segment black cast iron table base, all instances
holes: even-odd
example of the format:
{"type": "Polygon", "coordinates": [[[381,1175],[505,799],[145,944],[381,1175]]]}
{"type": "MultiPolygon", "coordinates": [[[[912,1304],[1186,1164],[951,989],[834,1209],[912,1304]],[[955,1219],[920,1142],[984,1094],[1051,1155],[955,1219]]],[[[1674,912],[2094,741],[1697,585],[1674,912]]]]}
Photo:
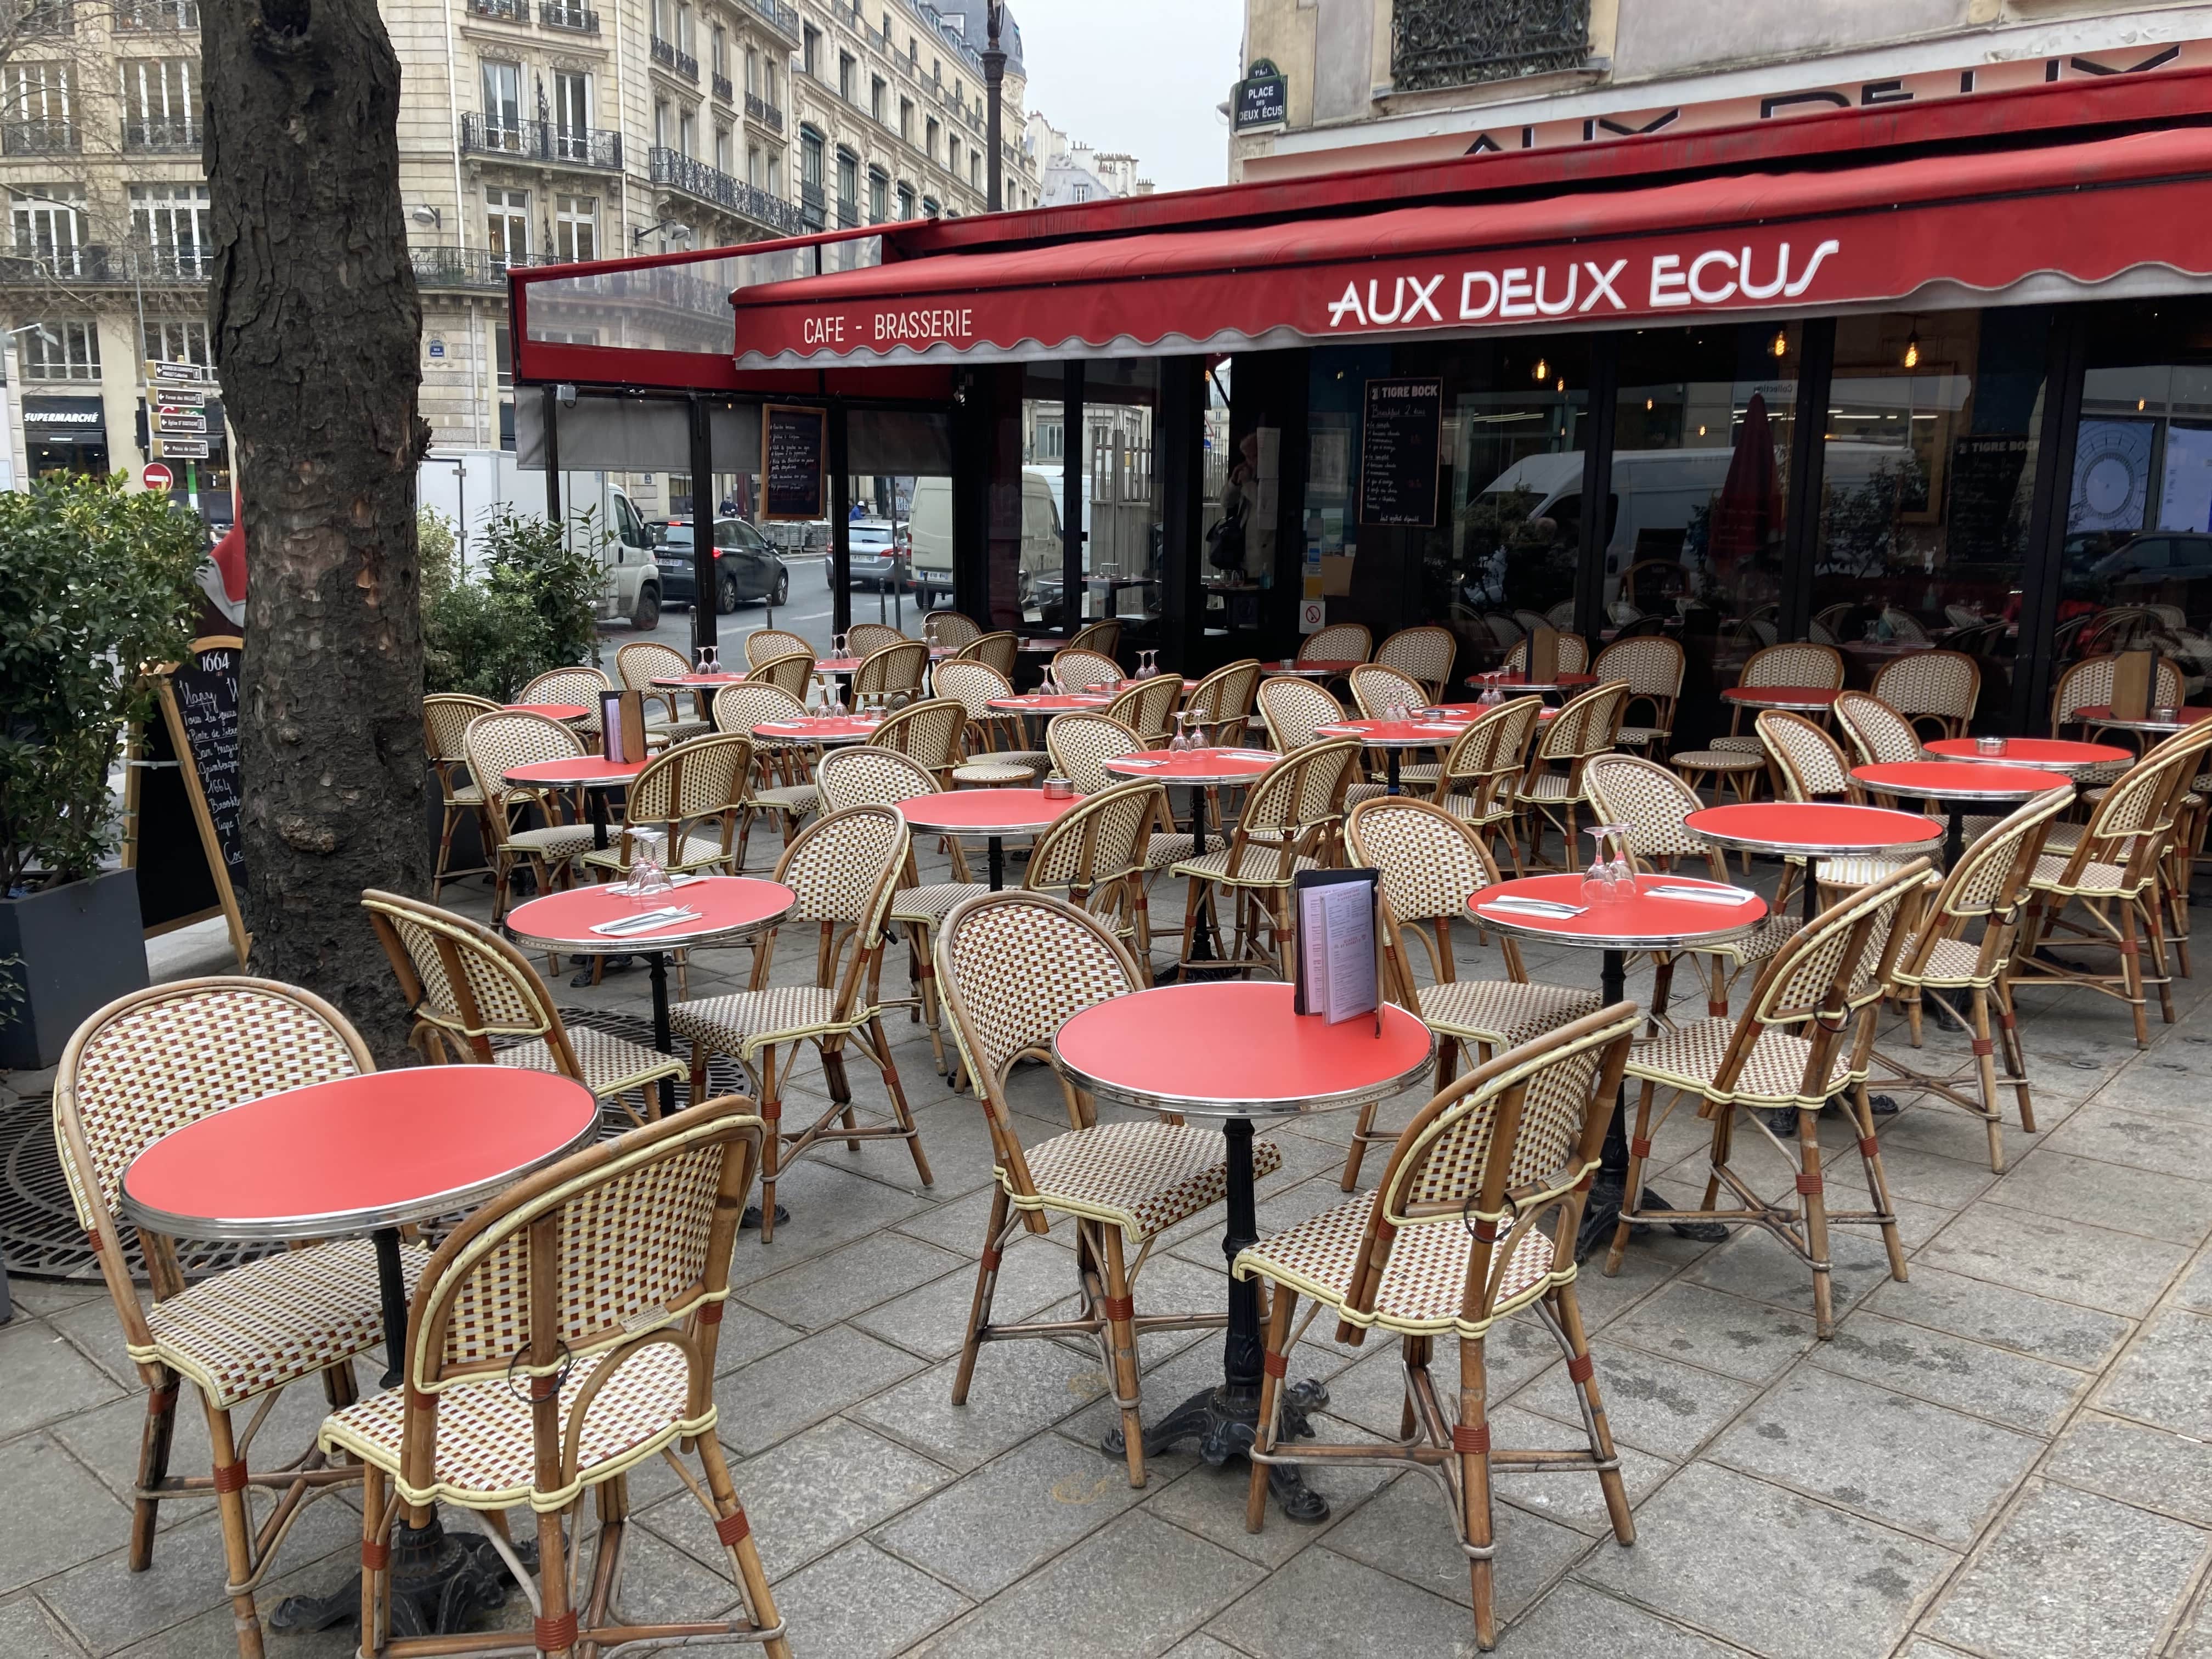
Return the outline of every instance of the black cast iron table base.
{"type": "MultiPolygon", "coordinates": [[[[1144,1434],[1146,1456],[1158,1456],[1187,1439],[1194,1441],[1197,1452],[1209,1464],[1218,1466],[1235,1457],[1247,1455],[1256,1437],[1259,1391],[1224,1382],[1196,1392],[1144,1434]]],[[[1300,1469],[1293,1465],[1270,1465],[1269,1486],[1285,1518],[1301,1524],[1318,1524],[1330,1515],[1326,1498],[1305,1485],[1300,1469]]],[[[1310,1379],[1287,1384],[1282,1393],[1281,1440],[1315,1437],[1308,1415],[1328,1404],[1328,1390],[1320,1382],[1310,1379]]],[[[1118,1426],[1103,1437],[1102,1450],[1116,1459],[1124,1456],[1124,1435],[1118,1426]]]]}
{"type": "MultiPolygon", "coordinates": [[[[505,1604],[513,1575],[489,1539],[477,1533],[447,1533],[434,1514],[430,1526],[418,1529],[400,1524],[392,1531],[389,1634],[394,1637],[428,1636],[461,1632],[477,1616],[497,1610],[505,1604]]],[[[325,1596],[298,1595],[286,1598],[271,1616],[271,1628],[280,1631],[321,1631],[358,1622],[362,1587],[357,1575],[349,1584],[325,1596]]],[[[516,1554],[531,1571],[536,1566],[534,1541],[517,1540],[516,1554]]]]}

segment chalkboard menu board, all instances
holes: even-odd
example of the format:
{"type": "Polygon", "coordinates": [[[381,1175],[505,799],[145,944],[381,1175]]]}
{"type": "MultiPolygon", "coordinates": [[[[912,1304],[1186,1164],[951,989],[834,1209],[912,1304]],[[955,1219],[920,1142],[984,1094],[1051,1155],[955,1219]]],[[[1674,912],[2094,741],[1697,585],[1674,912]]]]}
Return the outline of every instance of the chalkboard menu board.
{"type": "Polygon", "coordinates": [[[1375,526],[1432,526],[1437,521],[1443,392],[1440,379],[1369,380],[1365,382],[1358,494],[1358,523],[1375,526]]]}
{"type": "Polygon", "coordinates": [[[768,520],[813,521],[826,518],[824,487],[827,412],[820,408],[768,404],[763,408],[763,517],[768,520]]]}
{"type": "Polygon", "coordinates": [[[159,718],[136,733],[126,787],[125,866],[137,870],[143,923],[149,937],[221,914],[228,921],[235,949],[242,966],[248,945],[235,891],[244,878],[239,732],[239,665],[242,641],[233,635],[196,640],[186,659],[154,677],[159,718]]]}
{"type": "Polygon", "coordinates": [[[2033,441],[2027,433],[1972,434],[1955,441],[1949,473],[1949,531],[1948,558],[1954,563],[2010,564],[2021,560],[2026,532],[2025,504],[2020,489],[2033,441]]]}

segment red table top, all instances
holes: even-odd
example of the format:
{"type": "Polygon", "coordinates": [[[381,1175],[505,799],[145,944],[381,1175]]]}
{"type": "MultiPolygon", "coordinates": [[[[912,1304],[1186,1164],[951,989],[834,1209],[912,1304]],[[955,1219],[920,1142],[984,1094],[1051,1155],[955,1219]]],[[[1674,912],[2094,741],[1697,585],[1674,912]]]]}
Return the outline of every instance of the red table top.
{"type": "Polygon", "coordinates": [[[556,759],[526,763],[510,769],[503,775],[508,783],[548,786],[612,786],[632,781],[643,770],[647,762],[616,763],[598,757],[586,756],[570,759],[556,759]]]}
{"type": "Polygon", "coordinates": [[[1180,751],[1151,751],[1111,757],[1101,763],[1105,770],[1120,775],[1171,781],[1217,782],[1261,775],[1282,757],[1273,751],[1256,749],[1211,747],[1180,751]]]}
{"type": "Polygon", "coordinates": [[[512,703],[504,706],[506,712],[529,713],[559,722],[584,718],[591,711],[585,706],[565,703],[512,703]]]}
{"type": "Polygon", "coordinates": [[[1585,672],[1558,671],[1547,680],[1532,681],[1522,672],[1498,671],[1491,673],[1468,677],[1469,684],[1494,684],[1502,690],[1518,689],[1547,690],[1595,684],[1596,681],[1594,674],[1585,672]]]}
{"type": "Polygon", "coordinates": [[[1051,694],[1034,693],[989,700],[987,706],[992,709],[1012,712],[1060,712],[1102,708],[1113,702],[1112,695],[1101,692],[1051,694]]]}
{"type": "Polygon", "coordinates": [[[818,658],[814,665],[817,672],[848,674],[856,672],[861,659],[853,656],[818,658]]]}
{"type": "Polygon", "coordinates": [[[1945,833],[1940,822],[1921,815],[1869,806],[1830,803],[1749,803],[1711,806],[1686,815],[1685,826],[1717,842],[1761,850],[1844,854],[1875,854],[1921,848],[1940,841],[1945,833]]]}
{"type": "Polygon", "coordinates": [[[1300,675],[1335,676],[1347,674],[1353,668],[1361,665],[1360,659],[1285,659],[1271,666],[1269,672],[1300,675]]]}
{"type": "Polygon", "coordinates": [[[142,1152],[124,1176],[125,1204],[134,1218],[162,1231],[204,1239],[301,1239],[356,1233],[466,1208],[592,1137],[598,1104],[583,1085],[552,1073],[521,1068],[469,1065],[419,1066],[331,1081],[251,1100],[171,1132],[142,1152]]]}
{"type": "Polygon", "coordinates": [[[1349,1106],[1395,1093],[1427,1067],[1434,1042],[1427,1028],[1408,1011],[1386,1003],[1379,1036],[1373,1018],[1362,1016],[1332,1025],[1317,1017],[1294,1013],[1294,987],[1279,981],[1214,981],[1159,988],[1117,997],[1079,1012],[1063,1025],[1054,1041],[1059,1059],[1085,1083],[1121,1098],[1160,1103],[1171,1109],[1233,1116],[1349,1106]]]}
{"type": "Polygon", "coordinates": [[[1723,688],[1720,695],[1725,699],[1753,705],[1781,708],[1826,708],[1831,706],[1839,694],[1837,690],[1827,688],[1780,686],[1735,687],[1723,688]]]}
{"type": "Polygon", "coordinates": [[[752,729],[756,735],[818,743],[864,740],[881,729],[881,722],[865,721],[848,716],[808,716],[797,719],[757,722],[752,729]]]}
{"type": "Polygon", "coordinates": [[[1863,765],[1852,769],[1852,778],[1875,789],[1944,799],[2022,799],[2050,789],[2070,787],[2069,781],[2046,769],[2020,766],[2000,766],[1941,759],[1863,765]]]}
{"type": "Polygon", "coordinates": [[[1085,799],[1080,794],[1063,799],[1048,798],[1040,787],[1008,787],[961,790],[915,797],[897,804],[912,828],[918,830],[993,836],[1024,833],[1043,830],[1085,799]]]}
{"type": "Polygon", "coordinates": [[[2212,707],[2177,707],[2172,721],[2160,721],[2147,715],[2140,720],[2124,720],[2114,717],[2109,706],[2081,707],[2067,717],[2069,722],[2105,723],[2131,728],[2177,730],[2212,716],[2212,707]]]}
{"type": "Polygon", "coordinates": [[[671,689],[707,689],[742,683],[745,677],[741,673],[728,672],[713,674],[693,674],[653,678],[650,683],[654,688],[671,689]]]}
{"type": "Polygon", "coordinates": [[[508,932],[527,948],[557,948],[576,953],[631,951],[646,943],[679,945],[760,927],[780,919],[796,903],[796,893],[780,883],[756,878],[716,876],[687,882],[649,900],[619,892],[617,884],[593,884],[534,898],[509,911],[504,921],[508,932]],[[593,926],[673,904],[701,913],[697,921],[676,921],[659,928],[610,936],[592,933],[593,926]]]}
{"type": "Polygon", "coordinates": [[[1719,889],[1729,884],[1692,877],[1654,874],[1638,875],[1637,896],[1619,896],[1601,902],[1589,902],[1582,896],[1580,873],[1568,872],[1505,880],[1479,890],[1468,902],[1478,924],[1505,932],[1522,933],[1571,944],[1652,945],[1665,943],[1684,944],[1729,938],[1752,928],[1767,915],[1766,901],[1755,895],[1741,903],[1725,906],[1703,901],[1656,896],[1643,890],[1656,885],[1719,889]],[[1585,906],[1583,915],[1559,918],[1484,908],[1490,901],[1510,896],[1585,906]]]}
{"type": "Polygon", "coordinates": [[[2061,769],[2127,762],[2136,759],[2133,751],[2118,746],[2080,741],[2030,738],[2010,738],[2002,753],[1984,755],[1977,750],[1975,738],[1941,738],[1923,744],[1929,753],[1943,759],[2011,767],[2046,767],[2061,769]]]}
{"type": "Polygon", "coordinates": [[[1319,736],[1358,738],[1365,747],[1444,746],[1465,731],[1468,721],[1421,720],[1357,720],[1315,727],[1319,736]]]}

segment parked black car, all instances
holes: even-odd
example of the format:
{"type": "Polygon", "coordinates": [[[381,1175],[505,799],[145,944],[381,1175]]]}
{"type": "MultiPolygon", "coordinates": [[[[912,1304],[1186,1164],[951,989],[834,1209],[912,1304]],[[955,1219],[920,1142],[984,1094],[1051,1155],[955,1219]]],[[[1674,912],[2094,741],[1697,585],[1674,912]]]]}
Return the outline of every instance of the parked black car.
{"type": "MultiPolygon", "coordinates": [[[[788,601],[789,580],[787,568],[775,550],[751,523],[736,517],[717,518],[714,527],[717,613],[728,614],[746,602],[781,605],[788,601]]],[[[655,552],[664,605],[690,607],[695,599],[692,525],[686,520],[666,523],[655,552]]]]}

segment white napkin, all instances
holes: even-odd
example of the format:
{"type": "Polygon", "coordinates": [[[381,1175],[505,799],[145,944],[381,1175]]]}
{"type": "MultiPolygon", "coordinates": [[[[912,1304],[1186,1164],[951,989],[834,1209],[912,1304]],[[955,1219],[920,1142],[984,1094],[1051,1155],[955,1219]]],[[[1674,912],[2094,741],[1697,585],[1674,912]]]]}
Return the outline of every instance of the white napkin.
{"type": "Polygon", "coordinates": [[[1264,762],[1271,763],[1279,758],[1279,755],[1272,751],[1245,750],[1229,750],[1222,751],[1224,758],[1264,762]]]}
{"type": "Polygon", "coordinates": [[[1494,910],[1540,916],[1550,919],[1565,919],[1583,914],[1585,908],[1546,900],[1510,896],[1489,901],[1477,902],[1477,910],[1494,910]]]}
{"type": "Polygon", "coordinates": [[[1731,886],[1706,888],[1681,885],[1656,885],[1644,889],[1645,895],[1683,901],[1730,905],[1739,905],[1758,896],[1752,892],[1731,886]]]}
{"type": "Polygon", "coordinates": [[[1456,735],[1464,728],[1459,725],[1423,721],[1413,723],[1416,730],[1446,735],[1456,735]]]}
{"type": "Polygon", "coordinates": [[[1118,768],[1124,769],[1159,768],[1169,764],[1169,761],[1158,759],[1117,758],[1115,763],[1118,768]]]}
{"type": "Polygon", "coordinates": [[[702,920],[700,914],[680,907],[668,906],[594,926],[589,930],[596,934],[612,937],[664,929],[680,921],[702,920]]]}

